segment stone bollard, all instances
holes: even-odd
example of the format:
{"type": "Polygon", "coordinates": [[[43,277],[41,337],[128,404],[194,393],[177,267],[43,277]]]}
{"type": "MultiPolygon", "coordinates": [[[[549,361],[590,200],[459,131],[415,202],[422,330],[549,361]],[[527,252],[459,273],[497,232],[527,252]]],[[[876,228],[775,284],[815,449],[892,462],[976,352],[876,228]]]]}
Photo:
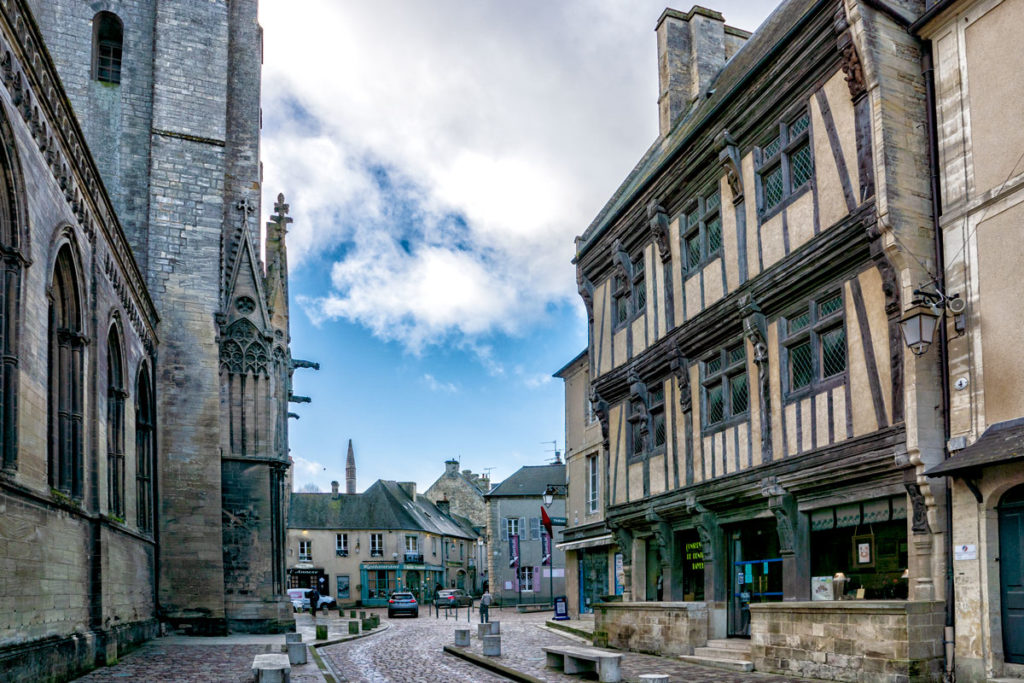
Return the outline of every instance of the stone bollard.
{"type": "Polygon", "coordinates": [[[487,635],[483,637],[483,655],[496,657],[501,655],[501,647],[500,645],[501,639],[500,635],[487,635]]]}
{"type": "Polygon", "coordinates": [[[644,683],[669,683],[669,676],[666,674],[643,674],[639,676],[640,681],[644,683]]]}
{"type": "Polygon", "coordinates": [[[470,647],[470,629],[455,629],[455,647],[470,647]]]}
{"type": "Polygon", "coordinates": [[[485,636],[491,634],[489,624],[485,623],[477,624],[477,637],[481,639],[485,636]]]}
{"type": "Polygon", "coordinates": [[[365,619],[366,617],[366,612],[364,611],[360,611],[359,614],[359,618],[361,619],[365,619]]]}
{"type": "Polygon", "coordinates": [[[500,621],[489,621],[488,625],[490,628],[489,634],[493,635],[500,635],[500,621]]]}
{"type": "Polygon", "coordinates": [[[360,626],[358,621],[348,621],[348,632],[350,635],[354,635],[358,634],[360,630],[360,626]]]}
{"type": "Polygon", "coordinates": [[[361,620],[361,627],[363,631],[368,631],[373,630],[374,626],[373,624],[373,620],[369,618],[365,618],[361,620]]]}
{"type": "Polygon", "coordinates": [[[326,640],[328,636],[328,629],[326,625],[316,624],[316,640],[326,640]]]}
{"type": "Polygon", "coordinates": [[[356,610],[351,610],[350,613],[350,618],[356,618],[356,610]]]}
{"type": "Polygon", "coordinates": [[[306,645],[301,642],[292,642],[287,644],[287,652],[290,664],[292,665],[307,664],[307,654],[306,645]]]}
{"type": "Polygon", "coordinates": [[[298,643],[302,642],[302,633],[285,633],[285,644],[298,643]]]}

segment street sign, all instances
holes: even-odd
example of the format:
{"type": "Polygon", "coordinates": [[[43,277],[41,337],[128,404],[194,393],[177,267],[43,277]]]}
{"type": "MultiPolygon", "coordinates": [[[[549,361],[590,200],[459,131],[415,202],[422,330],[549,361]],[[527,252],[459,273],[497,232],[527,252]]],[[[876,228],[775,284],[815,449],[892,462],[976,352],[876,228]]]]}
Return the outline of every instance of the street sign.
{"type": "Polygon", "coordinates": [[[553,526],[567,526],[567,518],[563,517],[551,517],[551,522],[553,526]]]}

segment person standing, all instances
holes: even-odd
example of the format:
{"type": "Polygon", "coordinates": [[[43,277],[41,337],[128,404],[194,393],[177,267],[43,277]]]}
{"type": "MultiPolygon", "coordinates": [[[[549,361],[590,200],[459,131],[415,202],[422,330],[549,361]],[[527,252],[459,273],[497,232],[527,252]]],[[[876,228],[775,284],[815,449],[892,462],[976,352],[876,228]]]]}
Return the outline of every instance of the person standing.
{"type": "Polygon", "coordinates": [[[315,587],[310,590],[308,594],[310,602],[310,611],[313,616],[317,616],[319,609],[320,592],[315,587]]]}
{"type": "Polygon", "coordinates": [[[479,610],[481,623],[489,623],[489,607],[492,601],[492,597],[489,591],[485,587],[485,591],[480,599],[479,610]]]}

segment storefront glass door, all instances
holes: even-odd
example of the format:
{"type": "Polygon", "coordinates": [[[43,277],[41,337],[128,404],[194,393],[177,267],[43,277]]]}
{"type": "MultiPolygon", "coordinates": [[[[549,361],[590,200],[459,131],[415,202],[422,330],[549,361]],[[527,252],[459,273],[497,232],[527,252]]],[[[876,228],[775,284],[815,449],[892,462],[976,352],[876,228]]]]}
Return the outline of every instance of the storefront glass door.
{"type": "Polygon", "coordinates": [[[601,596],[608,594],[608,554],[603,548],[592,552],[580,551],[579,573],[580,599],[580,613],[588,613],[593,612],[593,604],[601,599],[601,596]]]}
{"type": "Polygon", "coordinates": [[[750,637],[750,618],[749,605],[753,603],[781,601],[783,597],[782,561],[779,555],[778,540],[774,522],[770,520],[757,520],[736,527],[729,533],[730,605],[728,620],[728,632],[729,636],[750,637]]]}

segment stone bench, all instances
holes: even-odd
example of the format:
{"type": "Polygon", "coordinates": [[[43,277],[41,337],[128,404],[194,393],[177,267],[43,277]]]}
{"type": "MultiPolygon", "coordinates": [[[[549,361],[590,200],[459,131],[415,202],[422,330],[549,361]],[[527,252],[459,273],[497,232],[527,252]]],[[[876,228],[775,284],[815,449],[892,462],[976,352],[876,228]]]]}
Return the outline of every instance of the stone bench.
{"type": "Polygon", "coordinates": [[[252,673],[256,683],[289,683],[291,667],[288,654],[261,654],[255,656],[252,665],[252,673]]]}
{"type": "Polygon", "coordinates": [[[522,613],[528,613],[544,611],[551,611],[553,608],[550,603],[532,603],[528,604],[523,604],[517,605],[517,612],[522,613]]]}
{"type": "Polygon", "coordinates": [[[575,674],[589,672],[597,672],[601,683],[617,683],[621,680],[621,665],[622,655],[592,648],[565,646],[544,646],[547,667],[563,670],[565,674],[575,674]]]}

